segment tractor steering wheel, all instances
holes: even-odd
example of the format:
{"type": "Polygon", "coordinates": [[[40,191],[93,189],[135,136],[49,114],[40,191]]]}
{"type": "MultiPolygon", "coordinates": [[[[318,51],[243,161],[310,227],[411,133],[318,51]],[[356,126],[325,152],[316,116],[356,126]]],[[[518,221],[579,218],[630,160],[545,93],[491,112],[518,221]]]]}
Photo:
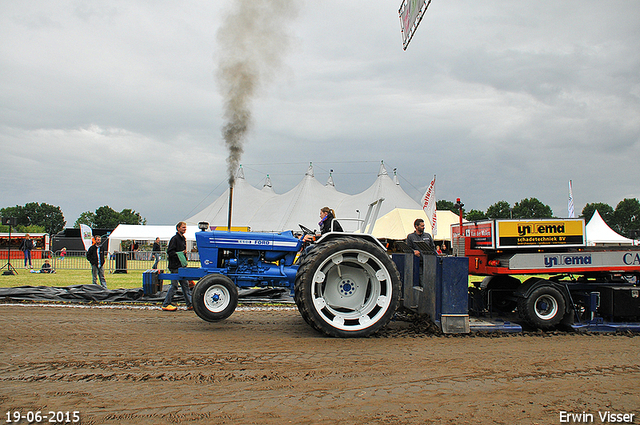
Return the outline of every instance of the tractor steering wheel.
{"type": "Polygon", "coordinates": [[[313,235],[316,233],[310,229],[306,227],[301,224],[299,224],[299,226],[303,232],[304,235],[309,235],[307,234],[313,235]]]}

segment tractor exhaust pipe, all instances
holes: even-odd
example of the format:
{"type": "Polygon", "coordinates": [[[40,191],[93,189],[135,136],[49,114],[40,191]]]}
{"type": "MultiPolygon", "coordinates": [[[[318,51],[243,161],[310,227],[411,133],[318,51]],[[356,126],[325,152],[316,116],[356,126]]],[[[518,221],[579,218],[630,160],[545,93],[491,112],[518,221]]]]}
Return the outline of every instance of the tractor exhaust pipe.
{"type": "Polygon", "coordinates": [[[231,226],[232,210],[233,190],[233,185],[230,185],[229,190],[229,200],[228,205],[229,203],[228,214],[228,231],[231,231],[231,226]]]}

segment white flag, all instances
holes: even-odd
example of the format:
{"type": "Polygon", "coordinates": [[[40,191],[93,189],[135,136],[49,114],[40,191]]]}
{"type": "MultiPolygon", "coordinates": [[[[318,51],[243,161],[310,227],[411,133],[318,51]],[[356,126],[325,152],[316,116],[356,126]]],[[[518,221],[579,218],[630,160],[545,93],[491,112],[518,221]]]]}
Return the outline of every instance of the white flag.
{"type": "Polygon", "coordinates": [[[568,209],[568,216],[569,218],[573,218],[576,216],[575,215],[572,190],[572,182],[573,181],[569,180],[569,190],[568,209]]]}
{"type": "Polygon", "coordinates": [[[437,235],[436,203],[435,186],[436,176],[434,174],[434,177],[422,198],[422,206],[431,225],[432,231],[432,235],[437,235]]]}
{"type": "Polygon", "coordinates": [[[80,224],[81,233],[81,237],[86,251],[87,251],[92,244],[92,231],[90,227],[84,224],[80,224]]]}

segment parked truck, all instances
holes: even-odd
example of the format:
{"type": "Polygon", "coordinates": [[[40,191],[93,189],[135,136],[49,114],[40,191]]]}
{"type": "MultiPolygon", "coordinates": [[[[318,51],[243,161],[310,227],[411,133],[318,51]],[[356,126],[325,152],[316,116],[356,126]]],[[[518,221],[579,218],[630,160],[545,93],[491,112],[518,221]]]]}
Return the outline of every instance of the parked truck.
{"type": "Polygon", "coordinates": [[[577,327],[606,328],[619,323],[640,322],[640,248],[632,246],[587,246],[584,219],[510,219],[469,222],[452,225],[452,242],[454,255],[468,258],[469,275],[486,276],[480,284],[470,290],[470,310],[475,313],[504,314],[517,313],[522,320],[532,327],[548,330],[563,324],[577,327]]]}

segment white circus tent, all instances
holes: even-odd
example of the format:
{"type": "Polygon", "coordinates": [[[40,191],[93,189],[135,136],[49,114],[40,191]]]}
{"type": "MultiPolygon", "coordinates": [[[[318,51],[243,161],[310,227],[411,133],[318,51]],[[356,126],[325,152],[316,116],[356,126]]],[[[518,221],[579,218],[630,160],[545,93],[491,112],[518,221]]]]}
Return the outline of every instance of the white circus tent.
{"type": "MultiPolygon", "coordinates": [[[[176,233],[176,229],[175,225],[134,225],[120,224],[109,234],[108,243],[108,251],[111,253],[122,250],[122,242],[130,240],[152,242],[158,237],[162,242],[168,242],[176,233]]],[[[196,225],[188,225],[185,237],[187,240],[187,249],[191,249],[195,244],[195,233],[199,230],[196,225]]]]}
{"type": "MultiPolygon", "coordinates": [[[[238,171],[235,181],[232,204],[232,228],[248,228],[252,231],[269,232],[279,232],[287,230],[299,230],[299,223],[312,229],[318,229],[319,213],[321,208],[327,206],[334,209],[338,219],[346,231],[354,231],[359,228],[358,220],[365,218],[369,204],[383,198],[378,218],[396,209],[406,209],[416,211],[421,211],[419,203],[405,193],[397,181],[397,175],[393,180],[388,174],[385,167],[382,163],[376,179],[370,187],[355,196],[337,191],[331,174],[325,186],[316,179],[311,165],[298,185],[284,194],[277,194],[274,190],[268,175],[262,189],[254,187],[246,181],[242,167],[238,171]]],[[[187,239],[191,245],[199,222],[208,222],[212,228],[226,228],[228,221],[229,188],[215,200],[199,212],[184,220],[188,225],[187,239]]],[[[162,239],[169,238],[175,234],[175,226],[130,226],[120,225],[114,233],[110,251],[119,250],[121,240],[152,241],[159,235],[162,239]]],[[[413,213],[408,224],[411,228],[415,218],[413,213]]],[[[440,230],[439,234],[448,234],[448,230],[440,230]]]]}
{"type": "MultiPolygon", "coordinates": [[[[318,222],[320,209],[325,206],[335,205],[349,195],[337,191],[332,184],[322,185],[314,176],[313,166],[310,165],[302,181],[291,190],[283,194],[270,198],[257,209],[249,225],[252,231],[260,231],[265,232],[274,231],[295,230],[299,229],[299,223],[312,228],[314,223],[318,222]]],[[[234,215],[232,224],[237,222],[234,215]]]]}
{"type": "MultiPolygon", "coordinates": [[[[248,227],[255,215],[258,208],[271,199],[277,197],[271,186],[271,182],[268,176],[262,190],[257,189],[248,183],[245,179],[242,167],[240,167],[235,178],[232,203],[232,227],[248,227]]],[[[187,225],[197,225],[197,223],[204,221],[215,227],[227,226],[228,222],[229,188],[222,194],[215,201],[201,211],[186,220],[187,225]]]]}
{"type": "Polygon", "coordinates": [[[368,188],[364,191],[356,195],[345,197],[343,200],[335,209],[337,217],[353,217],[359,210],[361,217],[365,215],[370,204],[380,199],[384,199],[378,217],[381,217],[397,208],[418,210],[420,207],[419,203],[404,192],[397,181],[390,178],[384,164],[381,163],[376,181],[368,188]]]}
{"type": "MultiPolygon", "coordinates": [[[[367,190],[355,195],[349,195],[336,190],[331,174],[324,186],[314,176],[313,166],[310,165],[301,182],[288,192],[279,195],[274,192],[269,177],[261,191],[246,182],[240,167],[233,192],[232,227],[249,227],[251,231],[274,232],[299,229],[299,223],[314,230],[318,228],[319,210],[325,206],[333,208],[345,231],[355,231],[358,227],[358,220],[365,217],[369,204],[379,199],[384,198],[379,217],[397,208],[420,209],[419,204],[402,190],[398,182],[390,178],[382,163],[376,180],[367,190]]],[[[226,227],[228,220],[228,201],[229,193],[228,189],[211,204],[195,215],[185,220],[190,225],[195,225],[201,221],[209,222],[212,227],[226,227]]]]}
{"type": "MultiPolygon", "coordinates": [[[[415,231],[413,224],[416,218],[422,218],[425,223],[425,231],[429,233],[433,234],[430,223],[423,209],[410,209],[396,208],[379,218],[377,221],[372,234],[377,238],[399,240],[405,239],[407,235],[415,231]]],[[[459,216],[451,211],[447,210],[436,210],[436,221],[437,233],[433,239],[437,241],[451,241],[451,225],[459,223],[459,216]]],[[[463,218],[463,222],[468,221],[463,218]]]]}

